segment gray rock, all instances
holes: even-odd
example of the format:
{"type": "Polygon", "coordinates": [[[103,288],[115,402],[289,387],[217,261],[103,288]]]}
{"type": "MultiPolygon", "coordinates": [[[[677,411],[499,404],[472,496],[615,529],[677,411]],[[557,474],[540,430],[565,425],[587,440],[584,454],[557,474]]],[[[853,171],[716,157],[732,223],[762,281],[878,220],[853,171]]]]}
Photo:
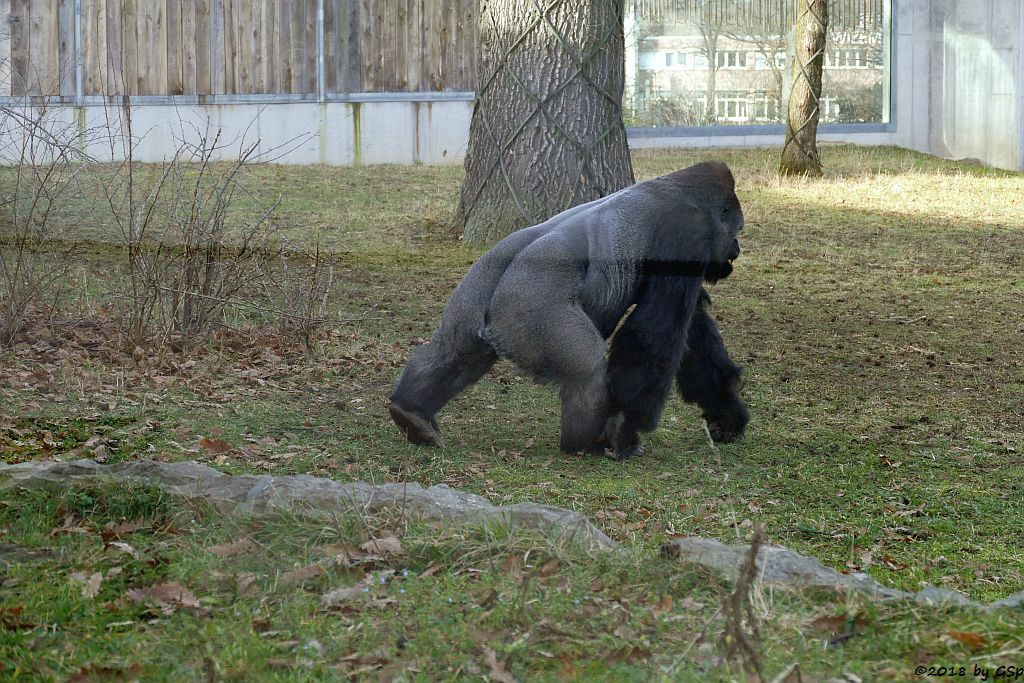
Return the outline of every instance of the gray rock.
{"type": "Polygon", "coordinates": [[[83,460],[72,462],[31,462],[12,465],[0,464],[0,490],[16,487],[36,488],[73,486],[76,482],[101,481],[147,483],[187,500],[204,501],[223,513],[258,517],[284,510],[320,517],[349,512],[373,515],[392,515],[428,521],[469,524],[499,523],[505,526],[556,532],[564,540],[574,540],[593,550],[608,550],[618,546],[580,514],[560,508],[529,503],[497,507],[481,496],[457,491],[442,485],[425,488],[417,483],[396,483],[372,485],[361,482],[345,483],[310,476],[228,475],[196,462],[165,463],[153,461],[135,461],[105,465],[83,460]]]}
{"type": "MultiPolygon", "coordinates": [[[[831,591],[852,591],[864,593],[876,598],[906,598],[911,594],[884,587],[863,573],[843,574],[827,567],[817,560],[778,546],[763,545],[760,550],[757,561],[759,570],[758,579],[764,583],[782,588],[801,589],[821,589],[831,591]]],[[[731,580],[736,580],[742,562],[749,550],[749,546],[732,546],[713,539],[688,537],[674,540],[662,547],[663,554],[689,564],[695,564],[712,570],[731,580]]]]}
{"type": "Polygon", "coordinates": [[[927,604],[949,606],[960,606],[974,608],[980,607],[980,604],[972,600],[966,595],[957,591],[940,587],[933,586],[929,586],[914,594],[915,601],[927,604]]]}
{"type": "Polygon", "coordinates": [[[1024,608],[1024,591],[1021,591],[1001,600],[991,603],[985,607],[988,609],[1009,608],[1024,608]]]}

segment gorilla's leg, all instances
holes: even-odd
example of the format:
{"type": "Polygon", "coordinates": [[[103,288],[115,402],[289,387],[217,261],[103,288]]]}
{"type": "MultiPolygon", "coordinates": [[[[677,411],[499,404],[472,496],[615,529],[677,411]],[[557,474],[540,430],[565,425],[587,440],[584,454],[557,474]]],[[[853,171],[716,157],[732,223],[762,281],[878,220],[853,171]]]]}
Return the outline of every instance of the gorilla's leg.
{"type": "Polygon", "coordinates": [[[415,444],[442,445],[442,438],[435,417],[436,412],[463,390],[481,378],[495,362],[497,357],[493,349],[483,340],[468,333],[459,334],[443,329],[435,335],[431,342],[418,347],[408,362],[390,399],[389,411],[392,418],[410,441],[415,444]]]}
{"type": "Polygon", "coordinates": [[[665,275],[650,278],[637,306],[615,334],[612,343],[609,361],[608,382],[611,400],[611,415],[605,427],[617,458],[625,459],[642,451],[638,432],[655,430],[671,388],[672,378],[686,350],[687,332],[699,299],[700,278],[665,275]]]}
{"type": "Polygon", "coordinates": [[[728,443],[741,438],[749,419],[748,409],[738,395],[741,370],[729,357],[721,336],[711,316],[706,309],[710,302],[707,292],[702,291],[700,305],[689,328],[687,353],[683,356],[676,375],[678,388],[683,399],[700,406],[714,442],[728,443]]]}
{"type": "Polygon", "coordinates": [[[565,452],[602,451],[604,447],[603,437],[608,407],[606,380],[606,344],[600,332],[578,304],[570,300],[557,298],[573,291],[572,282],[576,267],[568,268],[565,274],[558,268],[552,267],[510,277],[511,284],[497,293],[491,310],[488,335],[498,352],[541,381],[559,383],[562,408],[560,448],[565,452]],[[532,290],[550,295],[524,296],[517,285],[521,279],[530,281],[532,290]]]}

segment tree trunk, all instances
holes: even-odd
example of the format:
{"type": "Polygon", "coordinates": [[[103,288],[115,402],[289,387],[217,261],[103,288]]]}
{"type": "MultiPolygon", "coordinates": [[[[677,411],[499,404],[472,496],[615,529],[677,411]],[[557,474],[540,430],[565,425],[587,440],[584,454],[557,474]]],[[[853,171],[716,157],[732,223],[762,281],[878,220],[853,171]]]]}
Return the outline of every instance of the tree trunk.
{"type": "Polygon", "coordinates": [[[780,175],[821,175],[822,169],[816,145],[816,135],[820,112],[819,101],[821,93],[823,64],[828,18],[827,0],[799,0],[800,10],[797,23],[792,87],[789,100],[786,140],[781,159],[780,175]]]}
{"type": "Polygon", "coordinates": [[[480,14],[479,82],[472,120],[458,215],[467,242],[487,245],[522,227],[538,223],[563,210],[606,195],[634,182],[622,114],[624,69],[623,0],[597,0],[585,3],[558,1],[540,3],[535,0],[482,0],[480,14]]]}

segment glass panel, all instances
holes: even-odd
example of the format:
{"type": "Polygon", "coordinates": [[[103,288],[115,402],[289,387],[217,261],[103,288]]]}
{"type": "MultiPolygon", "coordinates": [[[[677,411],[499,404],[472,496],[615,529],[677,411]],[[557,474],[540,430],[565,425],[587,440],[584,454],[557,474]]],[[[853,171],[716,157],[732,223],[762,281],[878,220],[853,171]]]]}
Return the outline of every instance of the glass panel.
{"type": "MultiPolygon", "coordinates": [[[[785,104],[792,81],[792,49],[798,0],[626,0],[626,79],[624,110],[627,127],[776,124],[784,123],[785,104]]],[[[831,0],[821,107],[822,123],[880,123],[889,121],[889,42],[887,34],[891,0],[831,0]]]]}

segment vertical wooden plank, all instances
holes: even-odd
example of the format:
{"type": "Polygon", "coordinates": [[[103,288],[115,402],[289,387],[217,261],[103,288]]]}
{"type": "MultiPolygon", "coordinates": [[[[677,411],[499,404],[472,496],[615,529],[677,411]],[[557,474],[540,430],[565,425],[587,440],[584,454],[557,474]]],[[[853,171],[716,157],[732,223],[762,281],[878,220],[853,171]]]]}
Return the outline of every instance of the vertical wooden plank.
{"type": "MultiPolygon", "coordinates": [[[[136,75],[134,92],[140,95],[150,94],[149,85],[151,81],[152,66],[151,61],[152,51],[151,47],[152,43],[151,29],[153,0],[135,0],[135,32],[135,51],[136,75]]],[[[126,32],[131,32],[131,27],[126,25],[126,32]]]]}
{"type": "Polygon", "coordinates": [[[189,34],[185,33],[183,14],[190,11],[192,3],[188,0],[167,0],[165,10],[166,54],[165,58],[166,70],[166,93],[170,95],[180,95],[184,93],[184,65],[185,41],[192,42],[189,34]]]}
{"type": "Polygon", "coordinates": [[[249,23],[246,29],[247,35],[250,45],[250,55],[252,74],[252,81],[251,92],[258,93],[266,93],[265,86],[266,78],[264,69],[266,62],[262,49],[263,37],[262,12],[262,0],[250,0],[250,10],[249,23]]]}
{"type": "Polygon", "coordinates": [[[182,0],[155,0],[153,11],[153,22],[152,27],[154,40],[153,45],[153,80],[151,84],[151,93],[158,95],[168,95],[168,67],[167,63],[168,47],[167,4],[172,3],[178,4],[182,0]]]}
{"type": "Polygon", "coordinates": [[[390,51],[390,64],[385,64],[388,76],[388,90],[397,92],[406,91],[406,77],[408,46],[408,36],[409,0],[395,0],[393,27],[391,35],[392,47],[390,51]]]}
{"type": "Polygon", "coordinates": [[[210,46],[210,93],[215,94],[221,94],[226,92],[225,40],[224,19],[224,8],[222,0],[209,0],[210,46]]]}
{"type": "Polygon", "coordinates": [[[458,0],[441,0],[443,9],[442,26],[442,39],[443,69],[441,83],[441,90],[451,90],[451,84],[455,75],[454,60],[454,48],[455,36],[454,17],[455,13],[453,6],[458,0]]]}
{"type": "Polygon", "coordinates": [[[403,31],[408,42],[407,50],[405,79],[405,89],[411,92],[421,91],[422,56],[424,38],[423,31],[423,0],[409,0],[409,11],[407,25],[403,31]]]}
{"type": "Polygon", "coordinates": [[[436,0],[425,4],[425,10],[426,20],[424,24],[424,38],[425,42],[423,79],[422,90],[427,91],[436,91],[441,89],[440,76],[442,70],[440,65],[443,53],[443,45],[441,33],[441,0],[436,0]]]}
{"type": "Polygon", "coordinates": [[[323,28],[324,34],[323,42],[324,48],[325,92],[336,92],[338,80],[337,59],[337,26],[336,3],[332,0],[324,0],[324,24],[323,28]]]}
{"type": "Polygon", "coordinates": [[[134,95],[139,93],[139,49],[138,15],[140,11],[140,0],[123,0],[122,23],[123,67],[125,94],[134,95]]]}
{"type": "Polygon", "coordinates": [[[22,95],[27,93],[27,88],[30,50],[30,7],[29,0],[12,0],[11,8],[10,27],[11,53],[11,95],[22,95]]]}
{"type": "Polygon", "coordinates": [[[185,92],[189,94],[209,94],[211,90],[211,26],[209,12],[209,0],[191,0],[191,11],[187,10],[183,18],[183,33],[186,37],[190,34],[186,28],[190,27],[195,37],[192,47],[192,61],[190,65],[188,49],[191,43],[186,43],[185,54],[185,72],[184,76],[185,92]]]}
{"type": "Polygon", "coordinates": [[[74,0],[57,0],[57,32],[58,48],[57,59],[58,81],[58,91],[61,96],[72,97],[76,94],[76,37],[74,0]]]}
{"type": "MultiPolygon", "coordinates": [[[[195,95],[198,89],[196,82],[199,77],[199,69],[197,65],[199,37],[199,29],[196,18],[197,0],[181,0],[181,93],[188,95],[195,95]]],[[[168,0],[169,4],[180,0],[168,0]]],[[[209,55],[209,46],[207,51],[209,55]]]]}
{"type": "Polygon", "coordinates": [[[26,79],[27,93],[35,95],[51,95],[57,93],[57,84],[56,57],[58,53],[56,24],[58,15],[56,3],[51,2],[29,2],[29,54],[26,79]]]}
{"type": "Polygon", "coordinates": [[[236,52],[235,69],[238,93],[252,93],[252,66],[253,62],[252,47],[249,31],[247,29],[251,22],[250,6],[252,0],[233,0],[233,21],[232,32],[235,37],[236,52]]]}
{"type": "Polygon", "coordinates": [[[334,66],[336,75],[334,92],[349,92],[347,63],[348,47],[348,27],[349,9],[347,0],[328,0],[334,8],[334,33],[335,37],[334,54],[334,66]]]}
{"type": "Polygon", "coordinates": [[[107,52],[106,66],[108,87],[107,95],[119,95],[127,93],[124,52],[123,13],[125,9],[124,2],[127,0],[105,0],[106,14],[107,52]]]}
{"type": "MultiPolygon", "coordinates": [[[[96,52],[102,49],[96,43],[97,26],[96,21],[97,8],[94,0],[81,0],[81,48],[83,65],[82,82],[82,95],[92,95],[95,88],[96,76],[96,52]]],[[[1,5],[7,0],[0,0],[1,5]]]]}
{"type": "MultiPolygon", "coordinates": [[[[182,90],[183,94],[193,95],[199,92],[198,83],[201,55],[207,75],[207,92],[209,85],[209,58],[210,54],[209,37],[209,23],[205,21],[205,31],[199,20],[199,13],[206,4],[205,0],[181,0],[181,28],[182,90]]],[[[168,0],[168,8],[172,2],[178,0],[168,0]]]]}
{"type": "Polygon", "coordinates": [[[345,80],[346,92],[363,92],[361,44],[361,0],[344,0],[344,15],[346,19],[346,47],[345,62],[347,75],[345,80]]]}
{"type": "Polygon", "coordinates": [[[277,71],[278,91],[284,93],[291,93],[293,80],[293,57],[291,39],[292,11],[289,3],[277,2],[278,64],[277,71]]]}
{"type": "Polygon", "coordinates": [[[106,0],[82,0],[82,24],[84,72],[83,94],[88,96],[107,95],[109,86],[108,71],[108,54],[106,0]]]}
{"type": "Polygon", "coordinates": [[[264,61],[261,54],[259,53],[262,35],[262,29],[260,25],[261,11],[261,0],[249,0],[245,24],[242,28],[244,38],[247,42],[247,56],[250,78],[249,93],[261,93],[263,87],[260,77],[264,61]]]}
{"type": "Polygon", "coordinates": [[[306,64],[305,53],[306,45],[303,33],[305,24],[304,0],[294,0],[291,4],[291,14],[290,21],[292,64],[292,78],[290,91],[294,94],[305,93],[305,73],[306,64]]]}
{"type": "Polygon", "coordinates": [[[224,53],[225,93],[239,93],[236,68],[238,59],[237,35],[235,29],[236,22],[235,11],[235,0],[222,0],[224,12],[223,17],[224,53]]]}
{"type": "Polygon", "coordinates": [[[262,0],[261,11],[262,47],[261,51],[264,61],[264,93],[278,93],[277,70],[277,30],[276,21],[277,13],[274,0],[262,0]]]}
{"type": "Polygon", "coordinates": [[[0,0],[0,97],[9,96],[12,90],[13,63],[12,56],[12,31],[13,17],[12,8],[13,0],[0,0]]]}
{"type": "Polygon", "coordinates": [[[361,38],[360,42],[361,60],[361,83],[363,92],[371,92],[380,91],[376,77],[375,62],[378,56],[378,46],[376,42],[374,29],[379,20],[376,10],[375,3],[371,0],[361,0],[360,13],[360,22],[361,38]]]}
{"type": "Polygon", "coordinates": [[[304,93],[316,93],[318,74],[317,26],[318,6],[317,0],[299,0],[305,7],[305,19],[304,34],[307,48],[305,52],[306,61],[305,68],[305,86],[304,93]]]}
{"type": "Polygon", "coordinates": [[[385,0],[374,0],[375,10],[375,24],[373,28],[375,41],[374,62],[376,89],[379,93],[391,90],[390,84],[387,72],[388,68],[388,62],[392,60],[389,48],[393,43],[392,31],[394,24],[393,14],[388,12],[391,4],[385,0]]]}

